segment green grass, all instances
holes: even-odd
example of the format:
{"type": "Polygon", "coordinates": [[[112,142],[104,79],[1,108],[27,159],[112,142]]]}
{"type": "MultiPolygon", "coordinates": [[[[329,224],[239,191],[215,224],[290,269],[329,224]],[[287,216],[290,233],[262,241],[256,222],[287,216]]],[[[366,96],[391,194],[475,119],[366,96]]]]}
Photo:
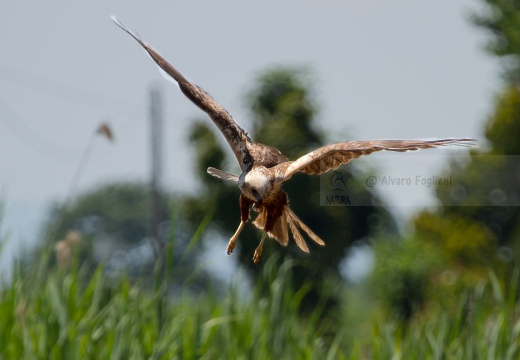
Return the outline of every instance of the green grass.
{"type": "MultiPolygon", "coordinates": [[[[91,277],[80,269],[44,271],[44,265],[32,273],[21,276],[21,272],[16,272],[11,282],[2,288],[0,300],[0,359],[26,358],[31,359],[82,359],[86,358],[109,359],[189,359],[193,358],[214,359],[264,359],[272,357],[282,359],[329,357],[336,358],[336,350],[326,347],[318,328],[319,312],[302,322],[299,316],[298,309],[300,294],[289,291],[286,281],[290,271],[291,263],[287,261],[277,272],[276,278],[270,280],[270,298],[260,296],[256,290],[249,296],[244,296],[238,289],[230,288],[227,296],[221,298],[209,293],[198,295],[185,294],[179,298],[169,299],[163,286],[158,286],[154,291],[138,281],[133,283],[127,278],[108,284],[103,276],[103,268],[99,267],[91,277]]],[[[266,261],[266,276],[273,272],[267,270],[275,261],[266,261]]]]}
{"type": "Polygon", "coordinates": [[[322,321],[322,308],[303,318],[299,314],[300,301],[305,290],[295,293],[288,287],[292,263],[289,259],[279,269],[274,269],[275,259],[264,259],[263,282],[269,284],[269,296],[262,295],[259,287],[247,295],[233,287],[227,289],[225,297],[216,296],[210,291],[201,295],[184,294],[174,298],[167,297],[165,286],[159,283],[153,291],[144,283],[126,278],[108,283],[100,266],[92,275],[83,268],[73,267],[69,270],[47,270],[45,253],[40,265],[28,272],[15,271],[13,278],[0,289],[0,359],[232,359],[507,359],[517,359],[520,355],[520,314],[517,298],[518,272],[507,285],[490,272],[489,281],[463,293],[455,310],[435,309],[414,320],[406,326],[395,320],[384,321],[338,316],[339,329],[322,321]],[[356,328],[371,328],[371,334],[363,339],[356,335],[356,328]]]}
{"type": "Polygon", "coordinates": [[[370,345],[373,358],[381,359],[518,359],[520,355],[520,310],[518,302],[518,287],[519,275],[517,270],[507,285],[496,277],[490,270],[488,282],[482,282],[473,289],[467,289],[461,296],[457,305],[454,309],[446,309],[438,308],[425,314],[420,319],[416,319],[406,326],[397,321],[375,324],[373,328],[373,338],[370,345]]]}

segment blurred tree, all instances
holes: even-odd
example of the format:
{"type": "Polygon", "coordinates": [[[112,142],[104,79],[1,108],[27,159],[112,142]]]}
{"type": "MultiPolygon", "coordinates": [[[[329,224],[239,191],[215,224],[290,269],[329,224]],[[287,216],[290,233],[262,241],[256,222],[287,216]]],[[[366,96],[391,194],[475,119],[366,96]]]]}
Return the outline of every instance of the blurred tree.
{"type": "Polygon", "coordinates": [[[520,2],[513,0],[482,0],[487,5],[482,12],[478,14],[473,14],[472,19],[476,25],[486,30],[492,36],[487,45],[487,50],[492,54],[497,56],[503,60],[504,74],[507,79],[516,83],[520,80],[520,28],[519,24],[520,14],[520,2]]]}
{"type": "Polygon", "coordinates": [[[481,149],[472,151],[468,157],[451,161],[441,176],[451,176],[456,183],[452,186],[439,186],[434,190],[441,206],[432,211],[421,211],[413,221],[413,230],[410,236],[413,246],[401,247],[404,252],[412,251],[432,267],[427,271],[415,271],[417,264],[406,260],[407,254],[389,254],[389,249],[375,249],[381,253],[376,256],[377,262],[374,283],[381,285],[387,278],[387,274],[393,273],[394,282],[407,286],[379,287],[379,295],[389,303],[392,309],[402,313],[402,308],[417,309],[423,306],[427,298],[445,302],[456,297],[450,295],[485,278],[490,265],[499,274],[506,276],[520,258],[520,156],[520,81],[520,2],[505,0],[483,0],[486,6],[482,12],[472,17],[474,23],[487,31],[491,35],[487,48],[490,53],[503,59],[505,88],[495,101],[495,107],[484,128],[484,134],[489,144],[481,144],[481,149]],[[421,279],[410,280],[410,273],[420,274],[421,279]],[[395,261],[400,258],[405,259],[396,265],[395,261]]]}
{"type": "MultiPolygon", "coordinates": [[[[517,154],[520,150],[520,91],[514,86],[510,86],[497,98],[495,108],[485,127],[485,134],[490,146],[486,149],[472,151],[464,160],[459,157],[448,164],[441,177],[452,177],[454,186],[439,186],[435,188],[436,197],[441,205],[433,210],[422,211],[414,217],[411,238],[418,244],[404,250],[418,252],[410,255],[427,260],[435,251],[437,260],[427,273],[423,272],[421,292],[404,287],[396,287],[386,293],[383,286],[377,293],[390,304],[393,309],[398,311],[412,302],[415,309],[421,308],[427,299],[443,302],[449,302],[458,297],[458,292],[469,286],[473,286],[487,277],[487,268],[491,266],[497,273],[507,277],[513,266],[520,258],[520,164],[520,158],[517,154]],[[433,287],[438,291],[430,297],[425,296],[433,287]],[[448,278],[441,274],[449,274],[457,281],[444,281],[448,278]],[[401,303],[397,304],[396,299],[401,299],[401,303]]],[[[375,257],[384,264],[377,264],[378,268],[389,268],[391,262],[400,256],[388,256],[388,251],[384,254],[375,257]]],[[[407,274],[405,262],[400,267],[403,278],[400,283],[404,284],[407,274]]]]}
{"type": "Polygon", "coordinates": [[[512,155],[520,155],[520,143],[518,140],[518,134],[520,134],[520,92],[517,86],[512,85],[507,87],[497,99],[494,112],[490,117],[485,128],[485,135],[491,145],[492,150],[489,154],[512,155]]]}
{"type": "Polygon", "coordinates": [[[465,160],[453,159],[445,171],[444,176],[450,176],[457,182],[452,186],[438,186],[435,190],[438,199],[442,206],[433,211],[424,211],[418,214],[414,221],[414,237],[423,242],[424,246],[435,246],[444,259],[434,267],[425,281],[430,281],[444,296],[443,302],[456,298],[459,291],[464,287],[472,286],[486,278],[488,268],[492,267],[497,274],[507,277],[520,258],[520,179],[519,144],[517,140],[520,136],[520,94],[516,86],[510,86],[497,98],[495,108],[485,127],[485,135],[489,143],[488,149],[473,150],[465,160]],[[432,276],[436,274],[452,274],[456,281],[443,281],[444,277],[432,276]]]}
{"type": "Polygon", "coordinates": [[[104,261],[106,273],[110,276],[117,276],[124,272],[134,276],[153,276],[157,264],[163,265],[162,261],[168,261],[170,268],[167,273],[176,275],[169,278],[170,283],[181,284],[190,277],[191,289],[198,289],[207,283],[207,274],[202,271],[196,271],[196,253],[189,250],[191,240],[196,241],[191,234],[173,215],[176,206],[173,195],[166,193],[162,194],[160,214],[159,234],[164,247],[160,249],[156,248],[157,244],[151,242],[148,229],[149,203],[149,189],[145,184],[128,182],[124,183],[114,183],[98,187],[81,195],[72,203],[64,207],[56,203],[45,228],[46,238],[55,245],[57,263],[67,263],[71,248],[72,235],[80,236],[77,254],[80,263],[86,262],[92,266],[104,261]],[[161,251],[161,254],[154,253],[154,249],[161,251]],[[157,263],[158,256],[161,261],[157,263]]]}
{"type": "MultiPolygon", "coordinates": [[[[127,244],[135,244],[143,240],[147,235],[148,197],[148,189],[144,184],[136,183],[114,183],[97,188],[81,195],[71,204],[63,206],[55,204],[48,226],[47,234],[55,239],[63,237],[65,233],[71,229],[76,229],[87,235],[97,236],[103,234],[109,237],[114,241],[127,244]],[[53,219],[59,219],[58,229],[50,229],[55,224],[53,219]]],[[[168,220],[171,212],[166,203],[162,205],[163,219],[168,220]]]]}
{"type": "MultiPolygon", "coordinates": [[[[505,247],[518,247],[520,229],[518,225],[520,218],[520,209],[517,205],[520,201],[520,146],[518,140],[520,136],[520,91],[514,86],[508,86],[497,99],[494,112],[490,117],[485,127],[485,135],[489,143],[489,149],[473,150],[466,162],[452,161],[445,173],[458,180],[455,187],[436,187],[437,198],[446,206],[440,209],[438,215],[461,231],[473,231],[473,235],[465,240],[466,245],[461,245],[462,239],[458,239],[459,245],[454,245],[455,239],[446,243],[455,252],[461,252],[462,248],[474,255],[465,257],[464,265],[480,260],[491,261],[490,254],[493,248],[498,257],[504,255],[505,247]],[[472,252],[478,244],[481,248],[478,255],[472,252]],[[501,247],[501,252],[496,252],[501,247]]],[[[419,232],[426,234],[432,226],[427,224],[429,217],[422,215],[416,220],[416,227],[419,232]]],[[[463,260],[457,255],[458,261],[463,260]]]]}
{"type": "MultiPolygon", "coordinates": [[[[404,261],[392,271],[401,286],[378,288],[378,294],[390,304],[391,308],[408,317],[413,314],[404,312],[402,308],[421,309],[427,299],[443,302],[449,302],[458,297],[457,292],[468,286],[473,286],[487,277],[487,269],[491,266],[497,273],[506,277],[520,258],[520,166],[520,142],[520,92],[516,86],[510,86],[497,98],[495,108],[485,127],[485,135],[489,143],[487,148],[471,151],[470,155],[450,162],[441,177],[453,177],[454,186],[436,186],[435,193],[441,206],[433,210],[419,212],[413,221],[412,241],[416,243],[413,247],[402,247],[403,251],[414,251],[423,261],[432,265],[428,272],[415,271],[414,263],[404,261]],[[414,282],[407,281],[410,273],[421,274],[422,280],[414,279],[423,285],[418,288],[414,282]],[[431,296],[426,296],[433,289],[438,290],[431,296]],[[457,281],[445,281],[453,278],[457,281]]],[[[381,262],[375,267],[386,270],[376,272],[375,276],[384,276],[380,279],[375,279],[376,284],[386,281],[388,270],[396,260],[407,258],[402,254],[388,255],[388,248],[375,257],[381,262]]]]}
{"type": "MultiPolygon", "coordinates": [[[[315,306],[327,281],[336,285],[339,278],[339,267],[353,242],[365,239],[379,231],[395,231],[394,222],[384,208],[379,206],[349,207],[330,207],[320,206],[320,177],[298,174],[293,177],[284,189],[288,193],[292,209],[308,226],[326,242],[326,246],[322,248],[309,241],[310,255],[305,254],[297,248],[292,240],[288,248],[282,248],[274,241],[267,241],[264,249],[263,260],[277,252],[281,261],[286,255],[299,259],[293,270],[293,279],[296,291],[304,287],[309,289],[303,303],[310,307],[315,306]]],[[[312,125],[317,112],[308,72],[290,68],[275,68],[264,73],[257,79],[253,87],[247,94],[246,101],[252,115],[252,139],[275,147],[293,160],[325,143],[325,137],[312,125]]],[[[215,222],[226,237],[232,235],[239,223],[238,188],[206,174],[207,166],[225,168],[224,153],[213,134],[216,130],[205,121],[207,125],[197,122],[192,129],[191,138],[196,146],[198,166],[197,171],[203,183],[201,192],[195,197],[188,198],[184,205],[192,223],[196,224],[207,210],[214,206],[216,210],[215,222]]],[[[255,278],[263,267],[252,263],[251,258],[262,234],[250,221],[240,236],[236,252],[242,264],[255,278]]],[[[377,204],[381,202],[376,195],[363,190],[352,190],[352,197],[363,199],[365,204],[377,204]]],[[[353,166],[341,168],[350,182],[361,174],[353,166]]]]}
{"type": "Polygon", "coordinates": [[[432,268],[438,265],[441,258],[438,248],[412,238],[391,238],[383,237],[374,242],[375,266],[370,278],[370,285],[376,298],[380,300],[391,313],[404,320],[410,320],[415,313],[423,309],[431,295],[428,279],[431,279],[432,268]]]}

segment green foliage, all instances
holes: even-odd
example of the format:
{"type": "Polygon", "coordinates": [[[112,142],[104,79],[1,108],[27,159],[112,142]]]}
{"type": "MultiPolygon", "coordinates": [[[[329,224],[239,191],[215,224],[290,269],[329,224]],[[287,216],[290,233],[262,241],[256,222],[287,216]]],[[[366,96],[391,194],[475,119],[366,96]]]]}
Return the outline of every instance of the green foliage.
{"type": "Polygon", "coordinates": [[[495,110],[486,124],[485,135],[492,145],[495,154],[508,155],[520,155],[520,143],[517,136],[520,134],[520,90],[515,86],[508,86],[496,100],[495,110]]]}
{"type": "MultiPolygon", "coordinates": [[[[488,146],[479,151],[472,151],[468,159],[451,161],[444,173],[456,179],[456,186],[452,187],[439,186],[435,189],[437,197],[442,206],[433,211],[424,211],[417,215],[413,221],[414,229],[413,237],[440,255],[443,261],[423,275],[422,282],[426,288],[435,289],[437,293],[442,293],[441,298],[453,298],[462,287],[477,283],[485,277],[485,267],[492,266],[502,277],[511,272],[511,264],[517,263],[520,256],[520,211],[516,204],[520,191],[518,173],[520,148],[518,140],[520,136],[520,92],[517,85],[520,75],[520,4],[514,1],[504,0],[484,0],[487,6],[482,13],[473,17],[474,22],[489,32],[492,37],[488,47],[490,52],[508,60],[504,62],[506,79],[510,82],[496,100],[495,107],[485,127],[485,135],[489,142],[488,146]],[[442,277],[435,274],[451,274],[458,286],[442,287],[442,277]]],[[[422,300],[419,295],[416,300],[422,300]]]]}
{"type": "Polygon", "coordinates": [[[495,248],[496,240],[494,235],[486,225],[476,221],[455,214],[451,214],[441,217],[422,211],[414,221],[415,227],[416,235],[436,248],[443,253],[445,259],[453,263],[463,265],[467,267],[476,266],[483,266],[491,253],[496,250],[495,248]]]}
{"type": "Polygon", "coordinates": [[[17,267],[11,282],[3,284],[0,299],[0,359],[36,358],[41,359],[216,359],[296,359],[388,359],[392,358],[449,359],[517,359],[520,354],[520,306],[518,302],[518,270],[510,279],[508,286],[491,272],[486,280],[463,292],[459,298],[454,312],[445,312],[443,308],[433,309],[423,317],[415,318],[405,327],[398,320],[372,321],[372,335],[361,340],[353,330],[361,325],[339,315],[335,315],[341,326],[330,328],[330,321],[323,321],[323,302],[303,319],[298,311],[307,288],[296,292],[291,287],[295,260],[287,259],[281,263],[274,256],[265,261],[259,281],[267,286],[257,286],[247,295],[243,289],[234,285],[222,299],[210,291],[198,296],[184,293],[174,298],[168,297],[167,286],[161,282],[153,290],[143,281],[131,282],[127,276],[110,282],[104,277],[102,265],[91,275],[81,267],[43,271],[51,253],[45,251],[31,270],[22,271],[17,267]]]}
{"type": "MultiPolygon", "coordinates": [[[[105,275],[109,278],[118,278],[123,272],[134,278],[139,278],[151,285],[157,272],[163,275],[171,289],[182,284],[191,291],[198,292],[206,286],[209,276],[203,269],[198,269],[197,254],[194,250],[208,226],[213,214],[212,208],[205,208],[198,224],[191,229],[186,229],[173,213],[177,206],[172,196],[166,193],[161,194],[160,222],[158,231],[159,241],[149,236],[150,192],[145,184],[128,182],[104,185],[79,196],[75,202],[64,208],[56,207],[55,214],[47,224],[46,229],[48,243],[43,245],[52,247],[56,253],[56,257],[52,257],[48,264],[50,268],[68,269],[72,266],[71,259],[76,257],[78,263],[87,272],[92,272],[97,264],[103,263],[105,267],[105,275]]],[[[39,248],[22,260],[30,265],[41,249],[39,248]]]]}
{"type": "MultiPolygon", "coordinates": [[[[426,272],[416,272],[416,276],[423,276],[420,281],[425,289],[435,290],[438,299],[452,299],[458,295],[462,287],[474,285],[486,277],[486,267],[493,267],[501,277],[511,273],[512,264],[518,263],[520,256],[520,209],[517,205],[520,193],[519,162],[520,147],[518,140],[520,136],[520,92],[517,85],[520,78],[520,48],[519,3],[514,1],[486,0],[488,6],[485,12],[475,18],[476,23],[491,32],[494,40],[490,45],[492,52],[499,56],[507,56],[510,61],[506,70],[510,83],[496,99],[495,107],[485,127],[485,135],[490,144],[481,144],[481,149],[472,151],[468,157],[450,162],[442,176],[454,178],[455,186],[438,186],[435,191],[441,207],[419,213],[413,220],[413,237],[423,248],[420,254],[427,254],[425,248],[441,257],[439,263],[426,272]],[[455,279],[456,286],[443,286],[443,273],[455,279]]],[[[413,303],[422,303],[425,293],[416,293],[414,299],[408,299],[413,303]]],[[[383,298],[392,303],[393,296],[390,290],[383,298]]],[[[400,282],[404,282],[409,275],[405,272],[400,282]]],[[[378,258],[386,262],[384,253],[378,258]]],[[[392,266],[389,262],[387,270],[392,271],[392,266]]],[[[383,271],[377,275],[383,277],[383,271]]]]}
{"type": "Polygon", "coordinates": [[[481,268],[498,259],[489,255],[495,254],[500,247],[516,248],[518,243],[520,211],[514,202],[520,192],[518,175],[520,147],[517,140],[520,135],[520,92],[514,87],[508,87],[497,100],[495,110],[489,119],[486,128],[486,136],[491,144],[488,150],[472,151],[466,161],[452,161],[445,172],[456,180],[456,187],[436,187],[436,194],[441,203],[449,205],[438,209],[437,213],[422,213],[415,219],[415,227],[418,235],[435,242],[444,249],[449,259],[458,258],[460,265],[471,267],[480,263],[481,268]]]}
{"type": "Polygon", "coordinates": [[[221,226],[229,228],[236,225],[240,219],[236,185],[228,183],[207,174],[207,168],[212,167],[224,169],[225,155],[210,127],[204,123],[208,121],[203,122],[197,120],[191,128],[190,139],[196,146],[196,172],[199,179],[201,180],[202,188],[197,196],[184,195],[181,206],[184,219],[188,220],[188,225],[193,231],[208,213],[218,209],[211,221],[217,226],[221,226]]]}
{"type": "Polygon", "coordinates": [[[520,74],[520,11],[520,4],[514,0],[484,0],[483,2],[487,5],[483,13],[473,15],[472,19],[475,24],[490,32],[491,38],[487,46],[488,51],[492,54],[507,60],[504,64],[506,71],[506,76],[511,80],[518,81],[520,74]]]}
{"type": "MultiPolygon", "coordinates": [[[[425,295],[434,301],[441,302],[448,306],[459,294],[462,288],[473,286],[486,277],[486,268],[492,266],[501,276],[505,276],[511,271],[510,266],[520,254],[519,230],[518,221],[520,217],[519,207],[508,205],[509,199],[515,199],[520,190],[518,181],[513,179],[520,163],[515,156],[519,151],[517,139],[520,135],[520,97],[516,88],[510,87],[497,100],[496,109],[488,121],[486,135],[490,142],[490,148],[479,151],[472,151],[464,161],[456,159],[449,164],[443,176],[451,176],[456,182],[454,186],[438,186],[435,190],[437,198],[442,205],[434,210],[422,211],[414,217],[412,237],[418,248],[410,250],[405,243],[396,245],[395,252],[404,251],[391,256],[377,246],[375,251],[383,251],[378,256],[376,268],[384,269],[376,272],[377,283],[381,288],[378,294],[398,312],[409,304],[424,304],[425,295]],[[397,284],[408,283],[414,291],[399,291],[400,287],[392,287],[388,288],[384,287],[385,271],[394,274],[399,280],[392,280],[397,284]],[[413,266],[407,266],[403,258],[417,256],[421,254],[420,259],[429,265],[417,269],[413,266]],[[413,282],[421,284],[420,291],[409,281],[413,273],[413,282]],[[433,263],[428,260],[434,254],[437,260],[433,263]],[[397,259],[395,264],[387,258],[397,259]]],[[[419,309],[423,306],[411,306],[410,309],[419,309]]]]}
{"type": "Polygon", "coordinates": [[[435,247],[412,239],[391,239],[385,240],[381,239],[373,245],[376,258],[376,265],[371,275],[371,285],[374,290],[374,296],[383,303],[384,310],[403,320],[409,321],[414,314],[426,306],[429,288],[428,279],[433,268],[438,265],[440,258],[435,247]]]}
{"type": "Polygon", "coordinates": [[[255,290],[246,298],[240,288],[232,288],[224,299],[217,298],[211,291],[201,296],[185,295],[168,299],[165,286],[159,286],[151,293],[145,283],[131,282],[126,278],[108,283],[103,275],[103,267],[99,267],[91,278],[80,268],[74,267],[68,271],[53,269],[43,275],[38,273],[37,268],[23,274],[18,270],[10,284],[5,284],[0,296],[0,358],[11,359],[24,358],[82,359],[87,358],[110,359],[131,359],[154,358],[160,359],[225,358],[263,359],[272,357],[281,359],[329,357],[334,359],[339,349],[328,348],[327,328],[319,328],[316,323],[321,314],[319,309],[304,322],[299,318],[298,310],[303,292],[295,293],[290,288],[292,261],[287,261],[279,269],[273,259],[265,263],[263,278],[270,290],[266,298],[255,290]]]}
{"type": "Polygon", "coordinates": [[[317,113],[317,106],[314,100],[309,72],[301,69],[279,67],[266,72],[259,76],[253,89],[247,94],[246,101],[253,117],[253,133],[255,137],[255,141],[275,147],[290,159],[294,159],[324,144],[324,137],[317,129],[313,128],[312,123],[317,113]]]}
{"type": "MultiPolygon", "coordinates": [[[[79,196],[73,203],[55,207],[54,214],[47,225],[47,235],[53,237],[52,241],[63,238],[68,231],[72,229],[78,230],[85,234],[96,236],[103,235],[109,237],[113,240],[128,244],[133,244],[137,243],[147,236],[147,222],[149,209],[148,200],[148,190],[145,184],[127,182],[125,183],[115,183],[101,186],[79,196]],[[55,230],[56,220],[59,227],[55,230]]],[[[171,211],[166,203],[162,205],[163,219],[169,219],[171,211]]]]}
{"type": "Polygon", "coordinates": [[[416,319],[405,327],[397,320],[383,324],[375,324],[372,344],[373,358],[378,359],[499,359],[517,359],[520,355],[520,307],[518,303],[518,271],[511,279],[511,283],[507,291],[505,284],[501,283],[495,275],[491,272],[488,281],[480,283],[472,289],[466,289],[459,298],[455,312],[447,312],[442,309],[430,311],[425,317],[416,319]]]}
{"type": "MultiPolygon", "coordinates": [[[[207,172],[207,167],[214,167],[221,168],[225,159],[225,155],[223,151],[220,147],[212,131],[207,127],[205,122],[201,121],[195,121],[191,128],[189,139],[192,142],[197,144],[197,149],[195,161],[196,171],[197,176],[205,180],[209,180],[207,172]]],[[[208,182],[204,181],[205,185],[208,182]]]]}

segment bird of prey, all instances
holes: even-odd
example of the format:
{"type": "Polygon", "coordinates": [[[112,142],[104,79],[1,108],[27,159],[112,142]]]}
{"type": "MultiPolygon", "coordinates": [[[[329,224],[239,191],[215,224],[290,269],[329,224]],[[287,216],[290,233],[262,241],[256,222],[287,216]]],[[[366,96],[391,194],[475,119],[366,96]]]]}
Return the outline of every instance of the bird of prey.
{"type": "Polygon", "coordinates": [[[222,133],[235,155],[241,169],[241,175],[236,175],[211,167],[206,170],[211,176],[236,183],[241,191],[239,200],[240,210],[240,225],[229,241],[226,254],[231,254],[235,248],[237,239],[246,222],[250,219],[250,208],[259,213],[253,224],[263,231],[263,236],[253,255],[253,262],[259,263],[266,235],[277,240],[282,246],[287,246],[289,239],[289,228],[298,247],[305,252],[309,252],[307,245],[299,230],[302,229],[315,243],[324,246],[323,240],[304,224],[290,208],[287,194],[282,189],[282,185],[298,172],[314,175],[321,174],[345,164],[364,155],[383,150],[401,152],[450,145],[472,145],[475,140],[466,138],[433,140],[376,140],[343,142],[331,144],[321,147],[295,160],[291,161],[276,148],[252,141],[247,132],[236,123],[230,114],[203,89],[186,78],[154,49],[112,16],[113,21],[143,47],[161,69],[174,79],[185,96],[201,109],[206,112],[222,133]]]}

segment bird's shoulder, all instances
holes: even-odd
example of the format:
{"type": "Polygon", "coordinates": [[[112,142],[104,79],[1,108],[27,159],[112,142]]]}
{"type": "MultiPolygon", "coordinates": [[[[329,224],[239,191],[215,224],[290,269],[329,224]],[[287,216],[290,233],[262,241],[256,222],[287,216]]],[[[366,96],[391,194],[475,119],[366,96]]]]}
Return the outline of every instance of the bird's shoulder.
{"type": "Polygon", "coordinates": [[[249,147],[249,151],[254,161],[255,165],[260,165],[265,167],[270,168],[282,163],[290,161],[290,160],[277,149],[271,146],[259,143],[250,143],[249,147]]]}

